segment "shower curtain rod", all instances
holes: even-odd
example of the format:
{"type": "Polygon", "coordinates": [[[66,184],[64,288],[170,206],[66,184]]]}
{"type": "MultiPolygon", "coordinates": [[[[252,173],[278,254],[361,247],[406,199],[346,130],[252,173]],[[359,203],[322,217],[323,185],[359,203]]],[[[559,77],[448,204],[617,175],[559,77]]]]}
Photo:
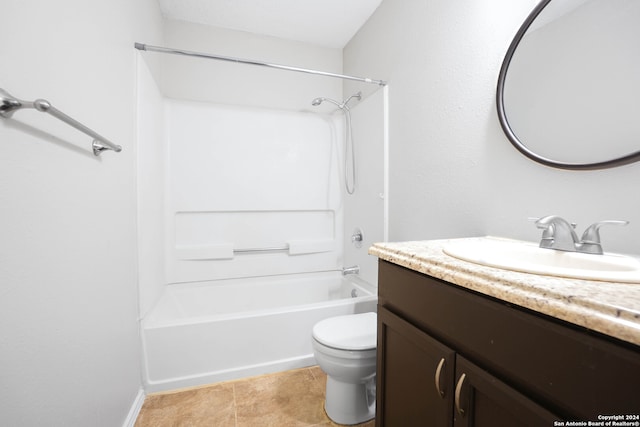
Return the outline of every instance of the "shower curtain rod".
{"type": "Polygon", "coordinates": [[[166,53],[212,59],[267,67],[305,73],[339,78],[384,86],[387,84],[385,81],[339,74],[315,70],[270,63],[247,59],[225,56],[202,53],[184,50],[160,47],[135,42],[134,47],[139,50],[154,52],[166,53]]]}

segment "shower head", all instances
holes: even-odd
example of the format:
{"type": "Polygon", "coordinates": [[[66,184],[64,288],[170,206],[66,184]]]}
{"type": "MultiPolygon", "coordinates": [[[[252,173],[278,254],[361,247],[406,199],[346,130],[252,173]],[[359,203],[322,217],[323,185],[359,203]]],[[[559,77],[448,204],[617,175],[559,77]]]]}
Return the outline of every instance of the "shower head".
{"type": "Polygon", "coordinates": [[[335,105],[339,108],[343,110],[348,110],[347,105],[351,99],[356,98],[361,101],[362,97],[362,92],[357,92],[356,94],[352,95],[341,103],[330,98],[320,97],[316,98],[312,100],[311,105],[315,106],[319,106],[322,102],[326,101],[331,103],[335,105]]]}
{"type": "Polygon", "coordinates": [[[311,104],[314,106],[319,106],[322,102],[326,101],[332,103],[338,107],[342,109],[344,108],[344,105],[339,103],[331,98],[319,97],[312,100],[311,104]]]}

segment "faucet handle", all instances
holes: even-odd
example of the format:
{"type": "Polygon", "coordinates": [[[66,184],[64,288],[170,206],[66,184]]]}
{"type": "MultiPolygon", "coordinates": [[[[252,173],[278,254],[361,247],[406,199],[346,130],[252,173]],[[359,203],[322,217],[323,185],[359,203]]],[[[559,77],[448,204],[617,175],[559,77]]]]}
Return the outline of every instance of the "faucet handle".
{"type": "Polygon", "coordinates": [[[600,227],[604,225],[625,225],[629,224],[629,221],[615,220],[606,220],[604,221],[596,222],[588,227],[583,234],[580,243],[580,252],[599,255],[603,254],[599,231],[600,227]]]}
{"type": "Polygon", "coordinates": [[[601,244],[599,230],[603,225],[616,225],[625,226],[629,224],[629,221],[623,220],[603,220],[595,223],[589,226],[584,232],[581,239],[581,243],[596,244],[601,244]]]}

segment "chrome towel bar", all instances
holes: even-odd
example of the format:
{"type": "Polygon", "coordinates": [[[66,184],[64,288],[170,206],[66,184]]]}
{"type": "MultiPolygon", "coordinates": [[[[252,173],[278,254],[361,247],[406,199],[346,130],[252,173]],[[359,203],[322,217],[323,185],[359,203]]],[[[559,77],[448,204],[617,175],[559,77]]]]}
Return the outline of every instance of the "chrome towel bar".
{"type": "Polygon", "coordinates": [[[112,150],[116,152],[120,152],[122,147],[113,143],[79,122],[65,114],[51,105],[48,101],[42,99],[38,99],[32,102],[20,100],[14,97],[3,89],[0,89],[0,115],[4,118],[11,118],[14,112],[23,108],[33,108],[41,112],[47,113],[79,130],[80,131],[94,138],[92,145],[94,155],[98,156],[103,150],[112,150]]]}

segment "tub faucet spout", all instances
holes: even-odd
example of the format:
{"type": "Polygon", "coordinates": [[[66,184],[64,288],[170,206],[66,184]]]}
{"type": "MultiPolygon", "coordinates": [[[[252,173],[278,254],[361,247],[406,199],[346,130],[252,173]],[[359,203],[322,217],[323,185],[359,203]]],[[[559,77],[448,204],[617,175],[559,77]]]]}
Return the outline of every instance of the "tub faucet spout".
{"type": "Polygon", "coordinates": [[[351,274],[359,274],[359,266],[357,265],[349,267],[347,267],[342,269],[342,273],[344,277],[345,276],[351,274]]]}

